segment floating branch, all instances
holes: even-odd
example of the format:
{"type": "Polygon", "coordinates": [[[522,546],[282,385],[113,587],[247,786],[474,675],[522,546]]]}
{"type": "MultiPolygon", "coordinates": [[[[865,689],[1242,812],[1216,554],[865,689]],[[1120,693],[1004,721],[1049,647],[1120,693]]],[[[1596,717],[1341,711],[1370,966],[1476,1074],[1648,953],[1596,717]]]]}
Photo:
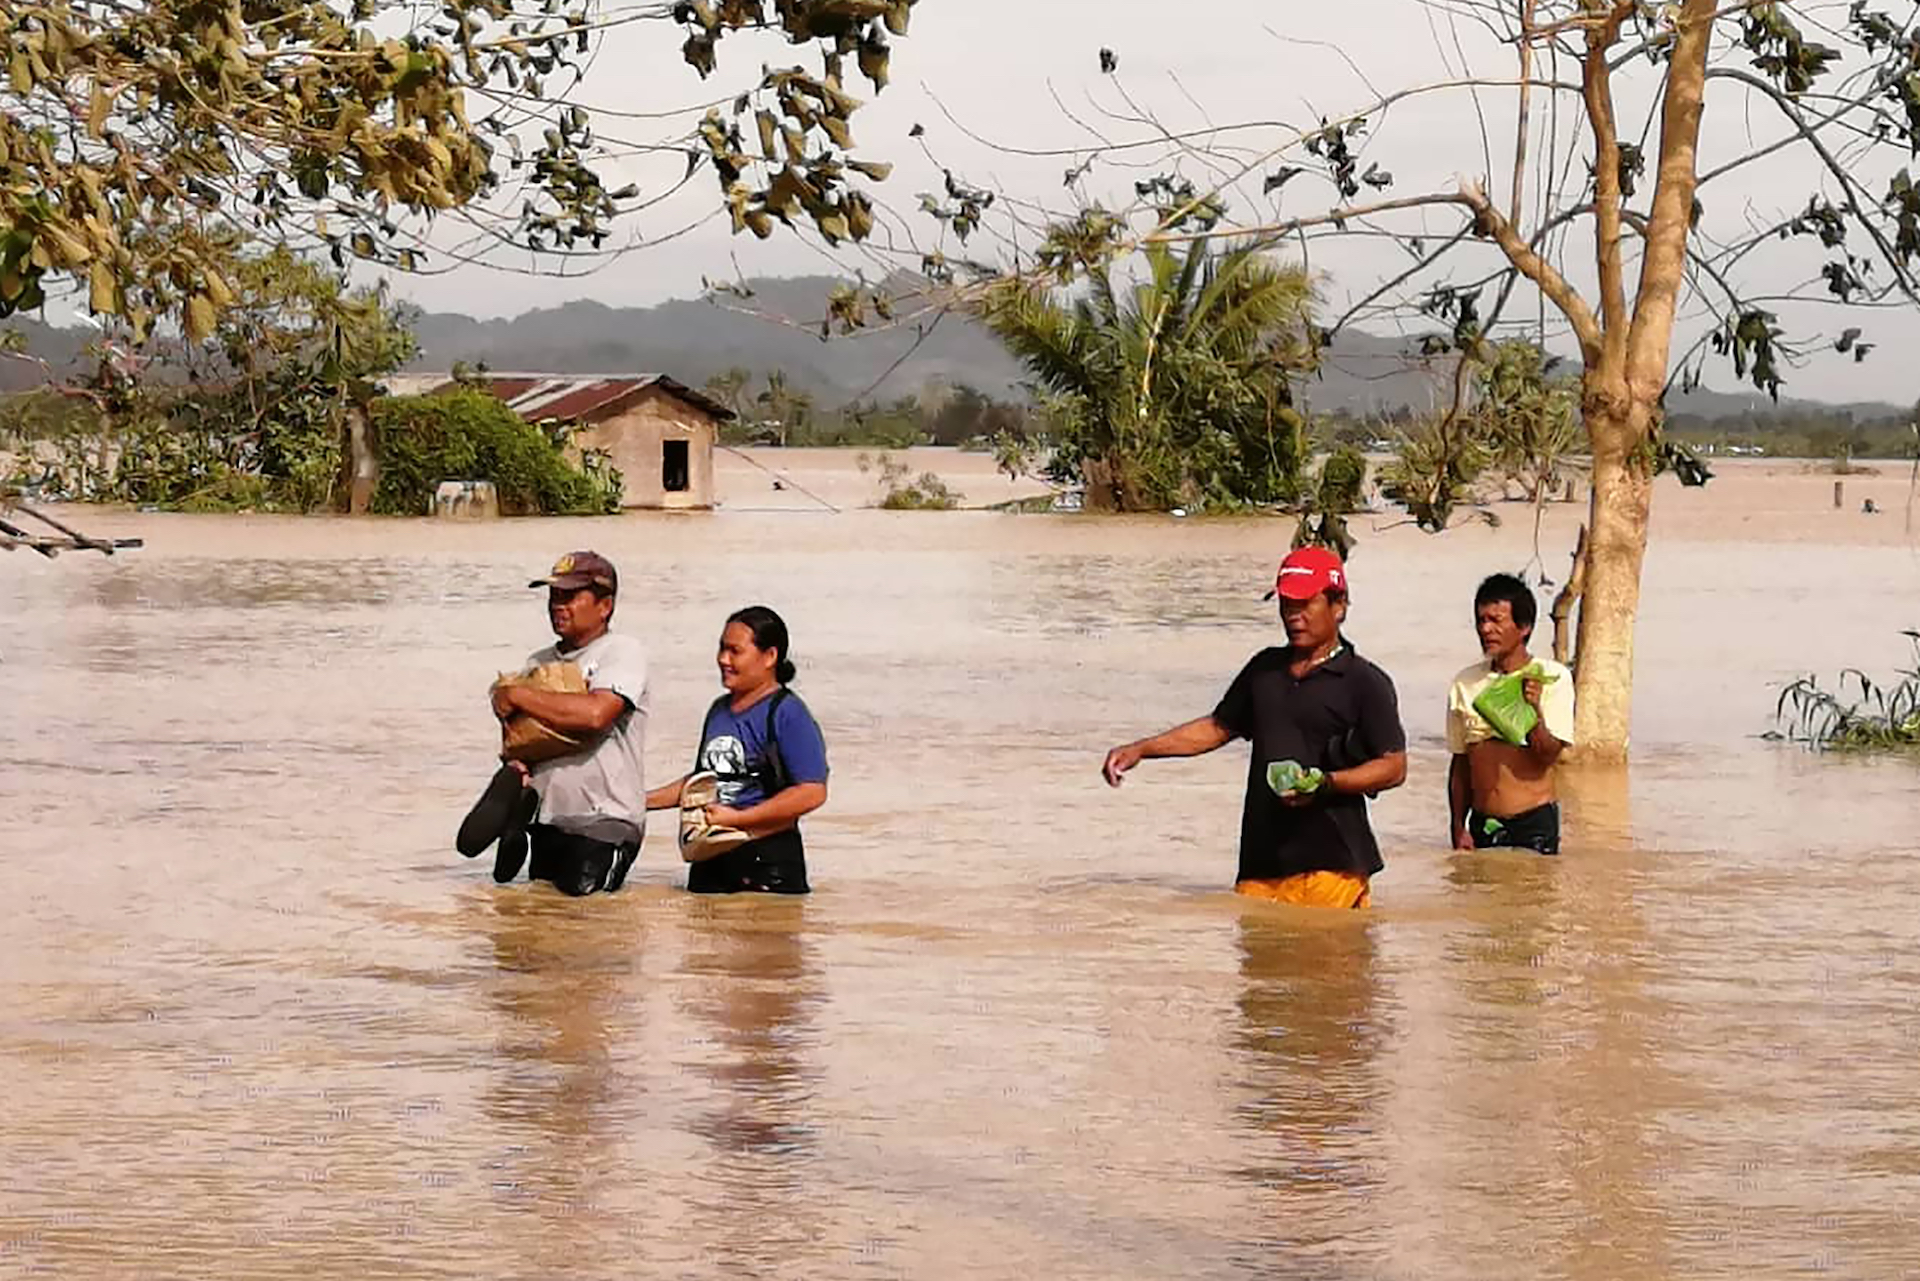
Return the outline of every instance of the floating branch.
{"type": "Polygon", "coordinates": [[[67,550],[93,550],[111,556],[120,550],[141,548],[144,544],[142,539],[99,539],[86,535],[55,518],[17,501],[0,500],[0,511],[29,517],[56,531],[53,535],[34,533],[5,519],[0,519],[0,550],[30,549],[50,559],[67,550]]]}

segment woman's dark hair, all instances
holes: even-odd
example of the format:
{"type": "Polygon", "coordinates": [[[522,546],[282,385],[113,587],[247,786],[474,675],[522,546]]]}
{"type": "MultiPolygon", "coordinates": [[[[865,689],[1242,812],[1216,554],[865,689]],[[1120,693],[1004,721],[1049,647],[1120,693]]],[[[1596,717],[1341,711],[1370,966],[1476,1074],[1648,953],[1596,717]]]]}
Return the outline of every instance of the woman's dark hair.
{"type": "Polygon", "coordinates": [[[770,607],[755,605],[738,610],[728,617],[727,624],[740,623],[751,632],[754,645],[761,650],[777,650],[779,654],[775,670],[776,680],[783,685],[790,684],[798,673],[789,656],[790,644],[788,629],[783,619],[770,607]]]}

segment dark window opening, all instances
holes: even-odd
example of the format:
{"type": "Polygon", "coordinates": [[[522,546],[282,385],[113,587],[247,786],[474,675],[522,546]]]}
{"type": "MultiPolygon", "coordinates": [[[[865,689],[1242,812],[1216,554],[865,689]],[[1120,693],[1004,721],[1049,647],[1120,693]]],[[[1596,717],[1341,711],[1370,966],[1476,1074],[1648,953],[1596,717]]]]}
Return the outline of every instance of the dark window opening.
{"type": "Polygon", "coordinates": [[[690,465],[689,442],[682,440],[663,441],[663,489],[667,492],[686,492],[690,487],[690,465]]]}

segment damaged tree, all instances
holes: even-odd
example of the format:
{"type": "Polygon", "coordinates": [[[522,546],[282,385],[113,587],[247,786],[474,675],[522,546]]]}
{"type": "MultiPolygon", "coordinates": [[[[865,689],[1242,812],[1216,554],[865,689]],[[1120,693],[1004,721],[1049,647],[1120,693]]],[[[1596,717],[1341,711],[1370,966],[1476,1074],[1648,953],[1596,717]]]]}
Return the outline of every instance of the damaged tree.
{"type": "MultiPolygon", "coordinates": [[[[1186,199],[1141,201],[1152,220],[1122,247],[1223,237],[1306,247],[1321,238],[1364,236],[1397,242],[1411,259],[1332,325],[1329,341],[1347,321],[1405,308],[1453,322],[1428,350],[1471,353],[1496,330],[1516,294],[1542,300],[1580,356],[1579,410],[1593,471],[1577,635],[1578,741],[1588,757],[1623,758],[1628,748],[1634,645],[1654,476],[1672,452],[1660,435],[1669,385],[1694,385],[1708,356],[1726,359],[1740,378],[1777,397],[1787,363],[1828,343],[1789,341],[1779,322],[1779,308],[1812,299],[1853,308],[1915,301],[1920,194],[1906,167],[1920,146],[1920,10],[1898,20],[1857,0],[1836,32],[1844,51],[1808,39],[1780,3],[1685,0],[1657,6],[1632,0],[1442,0],[1431,8],[1481,33],[1480,52],[1518,58],[1512,78],[1465,75],[1381,94],[1365,108],[1300,129],[1269,124],[1172,129],[1119,89],[1126,108],[1108,113],[1145,134],[1072,150],[1071,187],[1109,152],[1138,167],[1144,148],[1162,146],[1170,169],[1204,168],[1206,182],[1163,178],[1163,192],[1185,182],[1186,199]],[[1392,195],[1384,120],[1397,105],[1446,93],[1473,94],[1483,133],[1502,119],[1514,130],[1510,182],[1496,192],[1491,143],[1458,156],[1461,167],[1486,163],[1479,177],[1418,194],[1392,195]],[[1704,196],[1710,184],[1774,156],[1801,156],[1804,166],[1789,205],[1770,221],[1730,200],[1715,227],[1704,196]],[[1792,241],[1774,252],[1821,259],[1810,290],[1752,285],[1757,245],[1792,241]],[[1273,219],[1188,230],[1180,221],[1252,188],[1276,211],[1273,219]],[[1725,155],[1703,155],[1702,128],[1712,98],[1731,115],[1744,109],[1754,129],[1725,155]],[[1574,128],[1544,129],[1535,99],[1542,94],[1574,128]],[[1683,299],[1699,313],[1677,355],[1676,328],[1683,299]],[[1459,220],[1441,229],[1407,220],[1451,209],[1459,220]],[[1511,93],[1510,114],[1493,116],[1492,91],[1511,93]],[[1298,210],[1303,197],[1315,211],[1280,217],[1282,199],[1298,210]],[[1262,128],[1279,132],[1271,148],[1251,141],[1262,128]],[[1331,188],[1330,200],[1310,195],[1317,180],[1331,188]]],[[[1840,357],[1860,361],[1872,347],[1851,327],[1829,344],[1840,357]]]]}

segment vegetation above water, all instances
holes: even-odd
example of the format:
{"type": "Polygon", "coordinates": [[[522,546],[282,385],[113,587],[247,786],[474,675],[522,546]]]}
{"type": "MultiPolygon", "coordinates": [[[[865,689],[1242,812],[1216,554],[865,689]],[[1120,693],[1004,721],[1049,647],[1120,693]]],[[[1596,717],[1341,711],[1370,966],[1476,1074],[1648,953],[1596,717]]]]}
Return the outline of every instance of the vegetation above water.
{"type": "Polygon", "coordinates": [[[885,510],[950,510],[959,506],[964,498],[963,494],[951,488],[935,473],[927,471],[912,479],[910,467],[882,452],[876,459],[862,452],[855,461],[862,474],[876,468],[881,495],[876,505],[885,510]]]}
{"type": "Polygon", "coordinates": [[[1312,368],[1311,289],[1306,273],[1250,245],[1222,249],[1200,240],[1179,249],[1156,243],[1144,250],[1142,278],[1131,287],[1111,273],[1101,251],[1120,225],[1099,209],[1088,209],[1077,221],[1054,229],[1040,255],[1068,274],[1084,265],[1083,287],[1067,295],[1048,282],[1013,279],[989,289],[979,307],[986,324],[1031,371],[1053,431],[1047,474],[1083,484],[1088,507],[1123,510],[1228,509],[1296,500],[1307,450],[1306,421],[1294,405],[1291,378],[1312,368]]]}
{"type": "Polygon", "coordinates": [[[883,402],[868,394],[836,407],[825,406],[795,385],[785,370],[776,367],[758,375],[744,367],[732,367],[706,380],[703,391],[737,416],[720,428],[721,443],[739,445],[903,449],[918,445],[973,446],[1005,437],[1027,440],[1045,434],[1045,423],[1030,401],[999,399],[965,383],[926,386],[919,394],[895,396],[883,402]]]}
{"type": "Polygon", "coordinates": [[[1833,690],[1825,689],[1814,675],[1804,676],[1786,685],[1776,704],[1775,719],[1784,728],[1773,736],[1822,748],[1861,751],[1901,751],[1920,748],[1920,631],[1903,631],[1915,651],[1908,667],[1899,669],[1893,683],[1882,685],[1857,669],[1842,670],[1833,690]],[[1858,696],[1848,700],[1849,689],[1858,689],[1858,696]]]}
{"type": "Polygon", "coordinates": [[[459,389],[428,396],[385,397],[371,406],[381,470],[371,509],[376,512],[399,515],[427,515],[435,488],[444,479],[478,477],[491,480],[506,514],[595,515],[619,512],[623,478],[602,453],[589,450],[578,467],[568,459],[559,440],[526,422],[488,391],[459,389]]]}
{"type": "Polygon", "coordinates": [[[564,436],[525,423],[485,392],[457,392],[437,406],[380,398],[380,382],[415,353],[409,312],[375,289],[349,289],[340,274],[282,249],[243,261],[233,272],[238,294],[205,342],[157,345],[139,357],[108,341],[96,347],[93,374],[79,383],[14,395],[0,402],[0,455],[12,454],[11,466],[0,469],[0,483],[51,497],[197,510],[314,511],[348,506],[356,439],[380,474],[370,498],[372,510],[425,514],[435,487],[446,478],[494,481],[506,510],[557,514],[614,510],[618,503],[619,475],[591,456],[577,466],[564,455],[564,436]]]}

